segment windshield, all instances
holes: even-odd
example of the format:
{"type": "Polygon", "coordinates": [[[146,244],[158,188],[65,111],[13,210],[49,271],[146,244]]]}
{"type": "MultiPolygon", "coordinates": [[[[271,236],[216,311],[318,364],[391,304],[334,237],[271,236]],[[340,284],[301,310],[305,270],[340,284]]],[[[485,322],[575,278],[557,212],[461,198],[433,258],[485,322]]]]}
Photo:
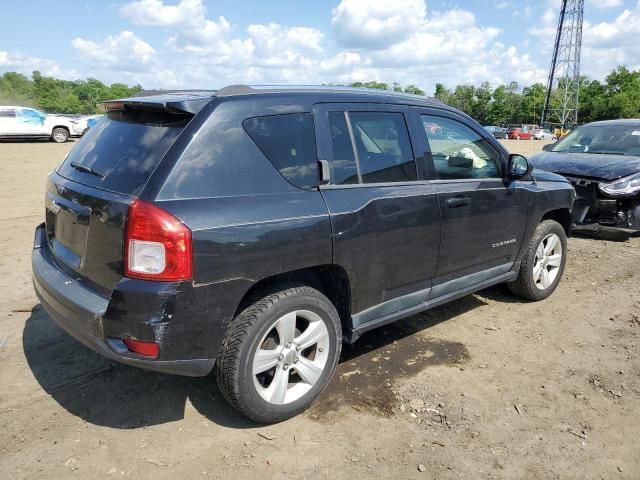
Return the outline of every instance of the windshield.
{"type": "Polygon", "coordinates": [[[555,152],[600,154],[610,154],[619,155],[640,156],[640,126],[624,125],[594,126],[579,127],[557,143],[551,151],[555,152]]]}
{"type": "Polygon", "coordinates": [[[126,110],[109,112],[104,119],[94,125],[81,139],[58,169],[59,174],[80,183],[115,192],[134,196],[139,194],[148,179],[191,117],[160,112],[126,110]]]}

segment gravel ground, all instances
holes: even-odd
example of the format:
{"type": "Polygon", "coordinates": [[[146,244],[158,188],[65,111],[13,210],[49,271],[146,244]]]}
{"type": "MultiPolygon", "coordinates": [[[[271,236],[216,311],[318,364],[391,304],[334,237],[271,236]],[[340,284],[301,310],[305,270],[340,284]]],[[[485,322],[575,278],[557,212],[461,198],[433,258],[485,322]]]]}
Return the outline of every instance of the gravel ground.
{"type": "MultiPolygon", "coordinates": [[[[57,328],[40,308],[31,286],[30,255],[34,226],[42,220],[45,177],[73,146],[45,143],[0,143],[0,159],[5,173],[0,180],[3,209],[0,223],[0,478],[270,478],[602,478],[640,478],[637,436],[640,431],[640,359],[638,353],[640,326],[640,238],[621,243],[571,238],[567,268],[558,290],[550,299],[537,303],[520,302],[498,286],[365,335],[354,347],[347,348],[329,390],[309,412],[282,424],[261,428],[242,419],[226,405],[210,378],[192,379],[152,373],[111,362],[85,348],[57,328]]],[[[541,141],[507,141],[508,149],[529,155],[541,148],[541,141]]]]}

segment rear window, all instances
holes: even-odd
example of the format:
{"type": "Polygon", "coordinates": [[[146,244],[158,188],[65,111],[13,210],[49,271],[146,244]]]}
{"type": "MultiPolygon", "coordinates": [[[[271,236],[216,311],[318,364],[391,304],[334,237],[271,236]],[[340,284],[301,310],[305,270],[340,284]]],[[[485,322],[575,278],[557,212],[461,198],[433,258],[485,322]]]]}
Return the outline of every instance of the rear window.
{"type": "Polygon", "coordinates": [[[135,196],[139,194],[154,170],[183,129],[192,117],[183,115],[129,109],[121,111],[113,111],[108,113],[103,120],[94,125],[81,139],[58,169],[60,175],[83,184],[127,195],[135,196]]]}
{"type": "Polygon", "coordinates": [[[318,185],[318,170],[313,116],[309,113],[302,113],[298,114],[287,114],[250,118],[244,121],[244,128],[252,139],[279,172],[292,184],[301,188],[310,188],[318,185]]]}

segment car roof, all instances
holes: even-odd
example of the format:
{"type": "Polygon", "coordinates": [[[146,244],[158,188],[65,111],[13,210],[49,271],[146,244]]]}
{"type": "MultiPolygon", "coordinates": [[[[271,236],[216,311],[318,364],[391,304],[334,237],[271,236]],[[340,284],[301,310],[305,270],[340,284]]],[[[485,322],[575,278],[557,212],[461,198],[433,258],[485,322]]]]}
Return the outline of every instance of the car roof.
{"type": "Polygon", "coordinates": [[[610,120],[591,122],[582,126],[617,126],[615,125],[624,126],[636,126],[640,127],[640,119],[613,119],[615,120],[610,120]]]}
{"type": "Polygon", "coordinates": [[[407,105],[430,106],[454,110],[438,100],[428,97],[384,90],[337,86],[289,85],[231,85],[218,90],[180,90],[166,91],[158,90],[144,91],[132,97],[102,102],[106,107],[110,104],[122,102],[129,104],[150,105],[158,105],[164,108],[182,111],[195,114],[214,98],[221,98],[252,95],[269,96],[280,96],[284,94],[311,96],[319,102],[328,101],[353,102],[398,103],[407,105]]]}

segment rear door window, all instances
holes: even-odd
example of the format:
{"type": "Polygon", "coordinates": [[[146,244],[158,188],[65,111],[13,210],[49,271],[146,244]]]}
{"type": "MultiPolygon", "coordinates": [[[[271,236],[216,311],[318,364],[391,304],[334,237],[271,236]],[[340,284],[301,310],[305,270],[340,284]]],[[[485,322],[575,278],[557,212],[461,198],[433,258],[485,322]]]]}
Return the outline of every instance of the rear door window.
{"type": "Polygon", "coordinates": [[[331,141],[333,179],[333,183],[337,185],[354,184],[359,184],[359,177],[352,143],[350,139],[350,134],[345,114],[344,112],[329,112],[329,118],[331,141]]]}
{"type": "Polygon", "coordinates": [[[405,182],[417,180],[417,169],[403,113],[394,112],[355,111],[329,112],[333,178],[333,183],[337,185],[405,182]]]}
{"type": "Polygon", "coordinates": [[[363,183],[373,183],[404,182],[417,180],[417,172],[407,128],[403,114],[391,112],[349,112],[348,116],[351,123],[360,171],[363,183]]]}
{"type": "Polygon", "coordinates": [[[244,121],[244,128],[252,139],[277,170],[292,184],[301,188],[310,188],[318,186],[318,169],[313,115],[309,113],[298,113],[267,116],[250,118],[244,121]]]}
{"type": "Polygon", "coordinates": [[[108,112],[105,119],[99,122],[84,135],[57,170],[60,175],[83,184],[131,196],[138,195],[161,160],[192,117],[190,116],[130,109],[108,112]]]}

